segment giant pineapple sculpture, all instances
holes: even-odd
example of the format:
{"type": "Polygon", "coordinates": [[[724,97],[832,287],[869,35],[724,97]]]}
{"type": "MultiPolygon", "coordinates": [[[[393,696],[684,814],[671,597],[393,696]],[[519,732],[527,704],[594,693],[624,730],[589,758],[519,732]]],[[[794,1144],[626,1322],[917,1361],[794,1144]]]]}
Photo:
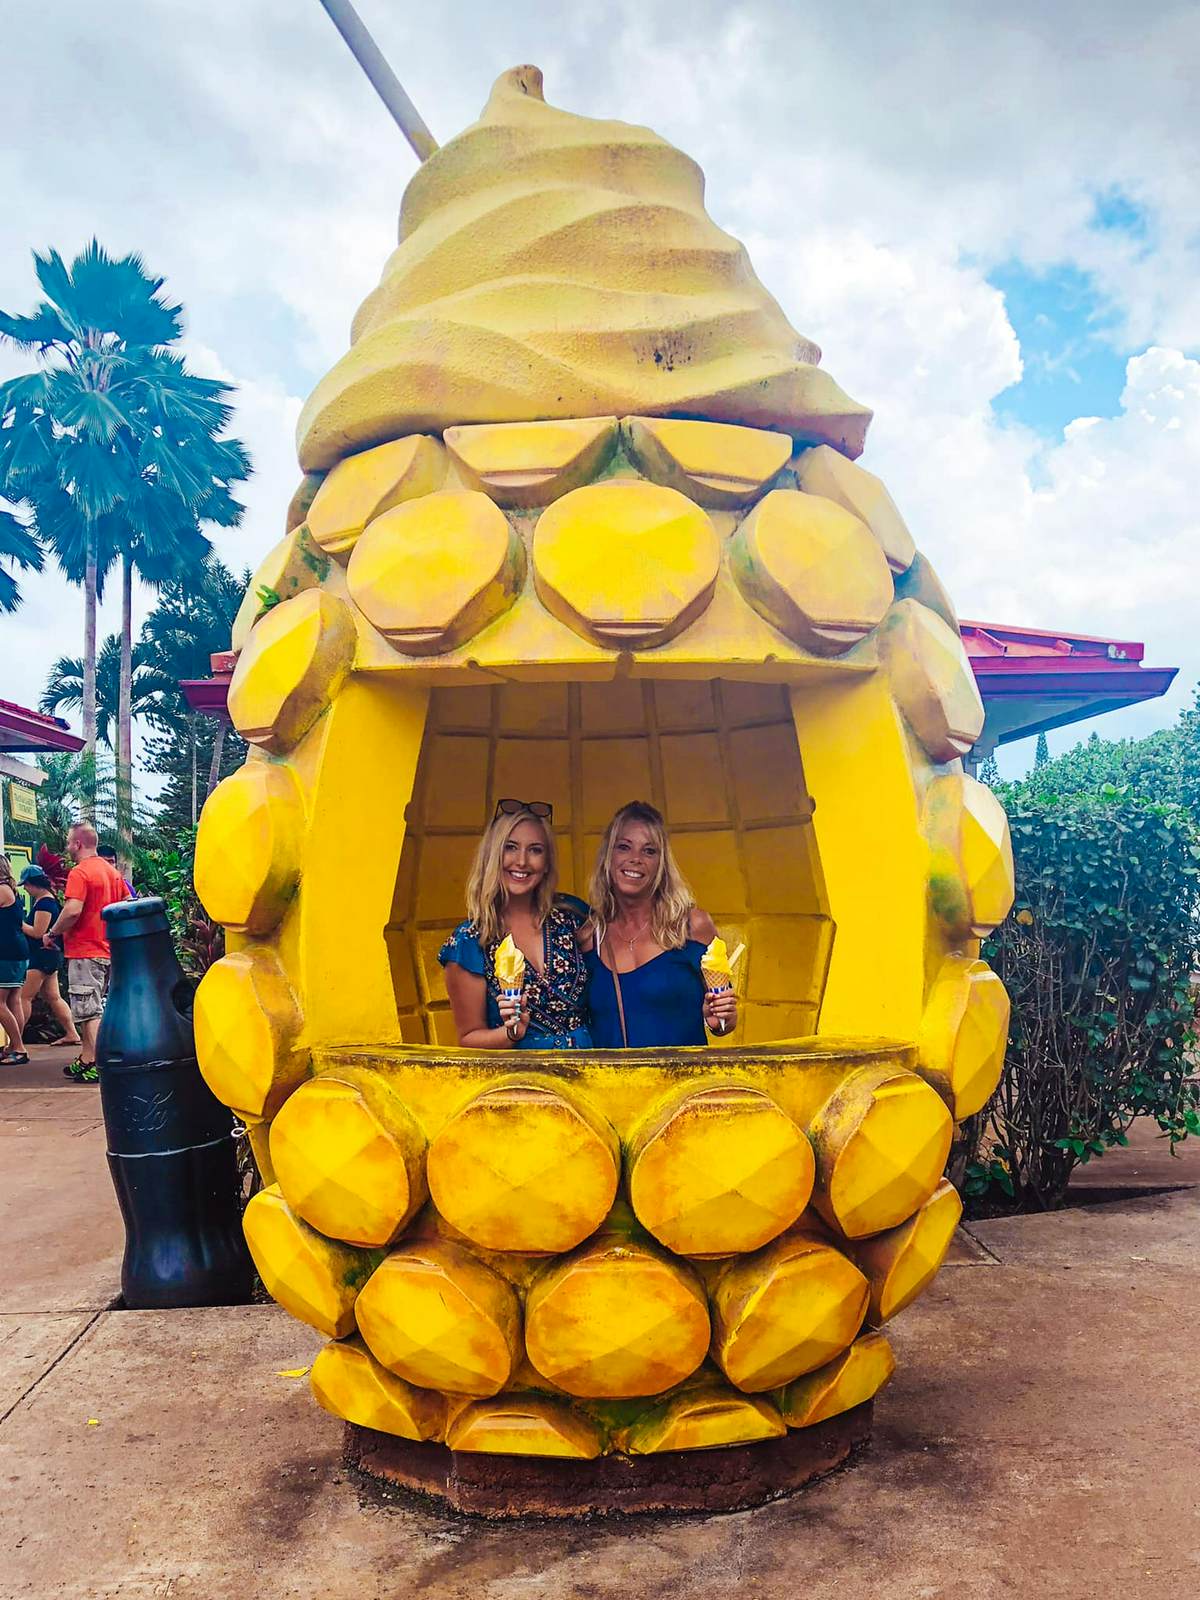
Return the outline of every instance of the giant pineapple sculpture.
{"type": "Polygon", "coordinates": [[[962,1209],[943,1172],[955,1122],[983,1106],[1000,1072],[1009,1006],[977,943],[1008,912],[1013,867],[1002,809],[961,767],[983,717],[950,602],[880,481],[856,465],[870,415],[840,392],[755,277],[742,248],[706,217],[696,165],[649,131],[547,107],[536,68],[500,78],[481,120],[422,165],[403,198],[400,245],[355,321],[352,348],[308,401],[298,428],[304,482],[238,616],[229,710],[251,753],[205,806],[197,849],[196,886],[229,942],[196,996],[198,1054],[211,1088],[247,1122],[266,1186],[246,1211],[246,1234],[265,1284],[284,1308],[328,1337],[311,1370],[316,1399],[359,1428],[449,1454],[626,1462],[681,1450],[695,1475],[720,1447],[764,1447],[858,1414],[893,1370],[884,1325],[930,1282],[962,1209]],[[566,1055],[457,1051],[435,952],[462,912],[466,872],[477,836],[504,794],[551,800],[567,890],[581,890],[600,830],[617,805],[644,796],[662,807],[697,898],[746,949],[738,1034],[711,1048],[566,1055]]]}

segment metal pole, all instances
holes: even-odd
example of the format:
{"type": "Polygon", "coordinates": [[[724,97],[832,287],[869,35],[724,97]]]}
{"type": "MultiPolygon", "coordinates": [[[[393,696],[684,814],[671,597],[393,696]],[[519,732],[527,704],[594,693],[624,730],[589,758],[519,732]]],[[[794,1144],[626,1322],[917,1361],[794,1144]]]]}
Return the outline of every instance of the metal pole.
{"type": "Polygon", "coordinates": [[[319,0],[321,4],[419,159],[422,163],[440,147],[436,141],[349,0],[319,0]]]}

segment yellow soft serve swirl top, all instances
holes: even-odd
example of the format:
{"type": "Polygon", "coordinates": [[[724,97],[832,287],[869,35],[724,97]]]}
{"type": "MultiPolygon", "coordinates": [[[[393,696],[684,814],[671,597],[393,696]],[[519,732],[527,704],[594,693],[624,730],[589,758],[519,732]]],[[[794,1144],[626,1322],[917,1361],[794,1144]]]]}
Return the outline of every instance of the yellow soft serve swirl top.
{"type": "Polygon", "coordinates": [[[402,202],[399,245],[353,323],[352,348],[317,387],[301,413],[297,441],[304,470],[324,470],[346,454],[406,433],[434,431],[462,423],[634,414],[694,417],[774,428],[859,455],[871,413],[851,400],[818,365],[820,350],[795,333],[777,302],[758,281],[743,246],[711,222],[703,206],[703,174],[692,160],[646,128],[578,116],[544,104],[539,69],[521,66],[499,78],[480,120],[434,154],[413,177],[402,202]]]}

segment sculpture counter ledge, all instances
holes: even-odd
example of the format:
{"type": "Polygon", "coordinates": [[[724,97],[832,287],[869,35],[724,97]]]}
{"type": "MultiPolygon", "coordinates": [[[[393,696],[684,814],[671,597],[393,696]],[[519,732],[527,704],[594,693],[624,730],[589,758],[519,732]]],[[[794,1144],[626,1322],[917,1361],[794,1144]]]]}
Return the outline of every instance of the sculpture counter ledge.
{"type": "Polygon", "coordinates": [[[835,1465],[869,1432],[871,1401],[895,1365],[884,1326],[928,1285],[948,1249],[962,1206],[943,1173],[955,1123],[984,1105],[1001,1071],[1009,1002],[977,943],[1009,910],[1013,862],[1002,808],[961,766],[984,718],[951,603],[880,481],[857,465],[869,416],[824,373],[733,241],[706,217],[700,170],[650,131],[547,107],[536,68],[500,78],[481,119],[422,165],[403,198],[399,246],[355,321],[353,346],[304,407],[298,436],[305,479],[236,621],[229,713],[251,752],[204,807],[196,855],[196,888],[229,939],[196,995],[197,1046],[207,1082],[246,1121],[266,1186],[246,1210],[245,1231],[264,1284],[284,1308],[328,1337],[310,1377],[319,1404],[352,1425],[352,1452],[363,1470],[489,1515],[750,1505],[835,1465]],[[731,945],[744,942],[738,1031],[712,1048],[550,1054],[458,1050],[436,956],[462,911],[471,851],[499,796],[551,800],[567,891],[583,888],[601,829],[617,805],[644,796],[665,812],[683,871],[731,945]]]}

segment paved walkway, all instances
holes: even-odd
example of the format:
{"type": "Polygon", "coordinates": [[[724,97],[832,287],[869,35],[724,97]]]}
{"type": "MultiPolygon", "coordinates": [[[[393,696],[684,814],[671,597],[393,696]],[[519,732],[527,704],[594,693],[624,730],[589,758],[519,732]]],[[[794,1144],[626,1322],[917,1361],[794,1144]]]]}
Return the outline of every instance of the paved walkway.
{"type": "MultiPolygon", "coordinates": [[[[1195,1385],[1200,1188],[1078,1208],[1058,1216],[976,1224],[928,1294],[893,1326],[900,1371],[878,1404],[875,1444],[859,1464],[789,1501],[744,1514],[611,1525],[496,1527],[430,1514],[362,1508],[339,1465],[340,1430],[288,1372],[308,1364],[320,1340],[271,1306],[164,1313],[111,1311],[118,1286],[121,1234],[105,1163],[97,1091],[62,1080],[58,1052],[44,1051],[33,1067],[0,1075],[0,1600],[12,1597],[379,1600],[420,1595],[431,1600],[621,1600],[660,1595],[768,1600],[1077,1600],[1194,1600],[1200,1592],[1200,1412],[1195,1385]]],[[[1086,1176],[1090,1183],[1200,1184],[1200,1147],[1172,1162],[1151,1136],[1106,1159],[1086,1176]]]]}

